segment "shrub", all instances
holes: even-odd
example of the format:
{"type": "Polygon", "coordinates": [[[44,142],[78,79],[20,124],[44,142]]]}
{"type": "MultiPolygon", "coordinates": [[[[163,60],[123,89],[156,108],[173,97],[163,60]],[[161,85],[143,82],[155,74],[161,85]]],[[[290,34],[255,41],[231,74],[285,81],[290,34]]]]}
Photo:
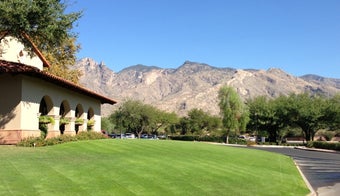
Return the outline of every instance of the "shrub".
{"type": "MultiPolygon", "coordinates": [[[[188,135],[179,135],[177,136],[168,136],[169,139],[173,140],[190,141],[199,141],[212,142],[223,143],[226,141],[226,137],[224,136],[206,136],[188,135]]],[[[229,143],[232,144],[246,144],[246,141],[238,138],[236,137],[230,137],[229,139],[229,143]]]]}
{"type": "Polygon", "coordinates": [[[43,137],[28,137],[23,139],[16,145],[19,146],[28,147],[32,147],[37,146],[37,147],[43,143],[44,139],[43,137]]]}
{"type": "Polygon", "coordinates": [[[336,150],[340,151],[340,142],[329,142],[315,141],[311,141],[307,143],[307,147],[314,148],[319,148],[323,149],[336,150]]]}
{"type": "Polygon", "coordinates": [[[177,136],[169,136],[169,139],[174,140],[189,141],[197,141],[199,137],[200,136],[188,135],[179,135],[177,136]]]}
{"type": "Polygon", "coordinates": [[[76,136],[77,139],[80,140],[88,140],[103,139],[108,138],[107,136],[99,132],[95,132],[91,131],[89,132],[79,132],[76,136]]]}
{"type": "Polygon", "coordinates": [[[49,146],[68,142],[84,140],[90,140],[103,139],[107,138],[107,136],[99,132],[81,132],[74,136],[68,135],[59,135],[61,136],[45,139],[43,138],[45,137],[31,137],[25,138],[18,143],[17,146],[30,147],[34,147],[49,146]]]}
{"type": "Polygon", "coordinates": [[[41,132],[41,137],[46,138],[47,133],[48,129],[48,128],[47,124],[45,124],[39,123],[39,129],[41,132]]]}

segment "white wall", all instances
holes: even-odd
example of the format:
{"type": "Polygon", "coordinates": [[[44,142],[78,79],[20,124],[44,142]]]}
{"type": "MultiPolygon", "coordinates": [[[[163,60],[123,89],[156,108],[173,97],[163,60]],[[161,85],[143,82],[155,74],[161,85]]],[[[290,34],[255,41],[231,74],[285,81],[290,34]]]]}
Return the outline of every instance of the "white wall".
{"type": "Polygon", "coordinates": [[[43,68],[43,63],[39,57],[35,55],[34,54],[32,58],[28,53],[28,52],[24,50],[24,45],[17,40],[16,38],[10,36],[6,36],[1,40],[0,45],[0,59],[12,62],[20,63],[28,65],[39,68],[41,71],[43,68]]]}
{"type": "MultiPolygon", "coordinates": [[[[38,130],[39,120],[38,116],[40,103],[41,99],[46,95],[50,97],[54,105],[54,109],[50,115],[59,116],[59,108],[62,102],[65,100],[69,103],[71,110],[68,117],[75,117],[75,111],[78,104],[82,105],[84,111],[83,118],[86,119],[89,108],[92,108],[94,112],[94,116],[95,124],[92,130],[97,131],[101,131],[101,105],[100,101],[95,99],[72,91],[35,78],[27,77],[29,76],[2,74],[4,75],[0,75],[0,90],[4,93],[0,97],[0,113],[1,117],[0,124],[0,130],[38,130]],[[9,122],[3,122],[6,115],[11,117],[9,122]]],[[[74,126],[74,124],[70,126],[74,126]]]]}
{"type": "Polygon", "coordinates": [[[24,119],[29,119],[33,116],[36,116],[39,111],[39,105],[42,98],[46,95],[50,97],[53,103],[54,107],[53,113],[48,115],[59,115],[59,108],[62,102],[66,100],[70,106],[71,111],[68,117],[75,117],[75,112],[77,104],[81,104],[84,110],[83,117],[86,119],[89,108],[92,108],[94,112],[94,116],[95,124],[93,128],[94,131],[100,131],[101,127],[101,105],[100,101],[90,97],[57,86],[44,81],[42,82],[34,78],[24,77],[23,83],[22,94],[22,100],[23,100],[21,104],[22,116],[24,120],[22,126],[33,126],[33,124],[39,124],[35,122],[29,123],[24,119]],[[26,104],[30,102],[32,104],[26,104]]]}

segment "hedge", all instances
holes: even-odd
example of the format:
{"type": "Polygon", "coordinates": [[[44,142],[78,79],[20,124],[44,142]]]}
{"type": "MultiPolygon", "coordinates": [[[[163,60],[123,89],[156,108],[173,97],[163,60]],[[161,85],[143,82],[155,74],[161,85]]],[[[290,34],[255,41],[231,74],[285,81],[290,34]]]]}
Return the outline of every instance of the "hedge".
{"type": "Polygon", "coordinates": [[[307,147],[312,148],[317,148],[324,149],[335,150],[340,151],[340,142],[329,142],[315,141],[311,141],[307,143],[307,147]]]}
{"type": "Polygon", "coordinates": [[[30,147],[34,147],[49,146],[63,143],[68,142],[84,140],[104,139],[108,137],[100,132],[96,132],[90,131],[88,132],[80,132],[76,135],[75,136],[67,135],[59,135],[61,136],[46,139],[42,136],[43,137],[31,137],[25,138],[18,143],[17,146],[30,147]]]}
{"type": "MultiPolygon", "coordinates": [[[[168,136],[169,139],[173,140],[190,141],[197,141],[212,142],[223,143],[226,141],[226,137],[224,136],[207,136],[189,135],[177,135],[175,136],[168,136]]],[[[232,144],[246,144],[246,141],[238,138],[233,137],[229,137],[229,143],[232,144]]]]}

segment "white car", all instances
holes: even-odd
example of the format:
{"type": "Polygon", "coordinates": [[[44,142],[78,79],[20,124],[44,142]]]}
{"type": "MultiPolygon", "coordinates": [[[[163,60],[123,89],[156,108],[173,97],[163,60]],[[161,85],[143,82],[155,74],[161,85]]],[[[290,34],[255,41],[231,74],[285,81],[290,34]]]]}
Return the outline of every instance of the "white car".
{"type": "Polygon", "coordinates": [[[125,138],[130,139],[135,139],[135,134],[131,133],[126,133],[125,136],[125,138]]]}
{"type": "Polygon", "coordinates": [[[249,137],[248,140],[252,142],[255,142],[256,141],[256,137],[249,137]]]}

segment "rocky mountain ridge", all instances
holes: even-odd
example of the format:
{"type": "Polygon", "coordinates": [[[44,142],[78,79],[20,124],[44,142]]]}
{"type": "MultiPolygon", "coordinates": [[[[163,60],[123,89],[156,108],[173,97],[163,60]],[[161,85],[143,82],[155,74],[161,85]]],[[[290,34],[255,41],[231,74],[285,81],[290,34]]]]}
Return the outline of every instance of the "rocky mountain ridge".
{"type": "MultiPolygon", "coordinates": [[[[287,95],[291,93],[301,93],[306,92],[324,94],[328,96],[333,95],[340,92],[340,79],[325,78],[317,75],[307,75],[300,77],[293,76],[279,69],[273,68],[267,70],[218,68],[206,64],[187,61],[182,65],[176,69],[165,69],[153,66],[138,65],[125,68],[119,72],[115,73],[111,70],[103,63],[98,63],[89,58],[84,58],[77,62],[74,68],[82,71],[83,75],[79,81],[82,85],[94,91],[105,95],[121,102],[127,99],[136,99],[155,106],[163,110],[174,112],[180,115],[184,115],[191,109],[196,108],[200,108],[212,114],[219,114],[217,95],[219,88],[224,85],[233,86],[244,100],[262,95],[274,98],[282,94],[287,95]]],[[[110,114],[119,104],[115,106],[110,106],[104,105],[102,111],[104,116],[110,114]]]]}

